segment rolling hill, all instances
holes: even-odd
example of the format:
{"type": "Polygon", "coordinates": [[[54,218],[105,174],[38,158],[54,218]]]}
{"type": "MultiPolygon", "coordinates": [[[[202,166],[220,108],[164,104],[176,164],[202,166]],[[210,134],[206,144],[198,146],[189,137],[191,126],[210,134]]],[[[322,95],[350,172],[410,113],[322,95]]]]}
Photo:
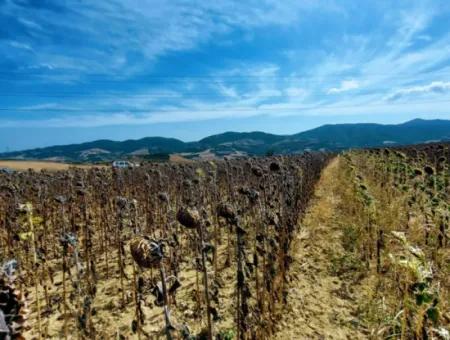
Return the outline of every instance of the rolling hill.
{"type": "Polygon", "coordinates": [[[175,138],[149,137],[137,140],[116,141],[106,140],[99,140],[86,143],[48,147],[0,154],[0,158],[9,159],[56,160],[74,162],[97,162],[108,161],[119,158],[130,158],[135,157],[151,159],[170,154],[180,154],[188,158],[201,158],[206,152],[210,156],[220,157],[226,155],[263,155],[269,152],[279,154],[298,153],[307,150],[326,150],[335,151],[350,148],[372,147],[387,145],[400,145],[422,143],[437,141],[450,141],[450,120],[430,120],[416,119],[402,124],[394,125],[368,124],[346,124],[324,125],[317,128],[292,135],[277,135],[261,132],[228,132],[207,137],[195,142],[184,142],[175,138]]]}

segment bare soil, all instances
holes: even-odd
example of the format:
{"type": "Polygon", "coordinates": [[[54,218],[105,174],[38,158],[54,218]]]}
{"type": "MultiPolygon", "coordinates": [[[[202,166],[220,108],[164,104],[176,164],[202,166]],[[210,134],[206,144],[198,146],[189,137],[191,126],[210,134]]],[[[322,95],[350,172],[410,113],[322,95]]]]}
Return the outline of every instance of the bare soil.
{"type": "Polygon", "coordinates": [[[339,169],[338,165],[339,159],[335,158],[324,171],[316,189],[315,196],[312,202],[294,242],[292,253],[294,261],[290,270],[290,289],[288,300],[287,312],[279,324],[279,332],[275,334],[274,339],[365,339],[369,337],[358,328],[357,305],[349,290],[351,283],[333,274],[331,258],[343,256],[345,251],[342,245],[342,229],[333,222],[339,220],[341,214],[340,205],[342,198],[342,189],[338,174],[339,169]]]}

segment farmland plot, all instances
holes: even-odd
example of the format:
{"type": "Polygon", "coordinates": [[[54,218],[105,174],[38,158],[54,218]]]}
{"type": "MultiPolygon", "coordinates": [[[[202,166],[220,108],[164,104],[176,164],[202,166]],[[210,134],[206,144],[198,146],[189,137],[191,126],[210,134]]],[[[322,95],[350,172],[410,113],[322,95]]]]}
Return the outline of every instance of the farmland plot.
{"type": "Polygon", "coordinates": [[[1,255],[3,266],[1,284],[11,307],[7,312],[8,333],[34,338],[109,338],[113,337],[150,338],[269,338],[283,311],[287,295],[286,277],[291,261],[290,244],[322,169],[329,159],[328,154],[306,154],[302,156],[178,164],[163,164],[124,170],[98,169],[74,169],[52,173],[45,171],[8,174],[0,177],[1,255]]]}

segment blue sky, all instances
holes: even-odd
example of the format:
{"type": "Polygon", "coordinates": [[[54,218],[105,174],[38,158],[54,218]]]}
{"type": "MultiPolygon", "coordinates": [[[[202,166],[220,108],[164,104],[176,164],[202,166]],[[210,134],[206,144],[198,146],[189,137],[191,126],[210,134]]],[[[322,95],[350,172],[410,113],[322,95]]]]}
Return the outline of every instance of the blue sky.
{"type": "Polygon", "coordinates": [[[398,123],[417,117],[450,119],[450,2],[446,0],[379,0],[375,1],[337,0],[178,1],[130,0],[0,0],[0,151],[20,149],[106,138],[117,140],[159,135],[191,140],[228,130],[241,131],[259,130],[281,134],[293,133],[328,123],[361,122],[398,123]]]}

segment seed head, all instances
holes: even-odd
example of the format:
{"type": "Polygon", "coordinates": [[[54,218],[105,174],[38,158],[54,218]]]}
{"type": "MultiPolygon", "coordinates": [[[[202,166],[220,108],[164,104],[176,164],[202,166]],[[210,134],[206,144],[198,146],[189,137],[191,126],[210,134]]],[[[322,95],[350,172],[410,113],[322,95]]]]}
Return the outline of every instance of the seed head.
{"type": "Polygon", "coordinates": [[[230,204],[226,203],[220,203],[217,207],[217,215],[220,217],[222,217],[228,220],[231,220],[236,218],[236,214],[234,210],[230,204]]]}
{"type": "Polygon", "coordinates": [[[281,168],[279,163],[277,162],[272,162],[270,165],[270,169],[273,173],[274,172],[280,171],[281,168]]]}
{"type": "Polygon", "coordinates": [[[153,268],[158,267],[160,263],[163,258],[163,246],[161,242],[158,242],[147,237],[137,237],[131,241],[130,248],[133,259],[137,263],[139,267],[144,268],[153,268]]]}
{"type": "Polygon", "coordinates": [[[427,175],[433,175],[434,173],[434,169],[430,166],[428,165],[424,167],[424,170],[427,175]]]}
{"type": "Polygon", "coordinates": [[[182,206],[177,213],[177,219],[180,224],[189,229],[194,229],[198,227],[200,225],[201,221],[200,215],[197,209],[193,208],[183,207],[182,206]]]}

